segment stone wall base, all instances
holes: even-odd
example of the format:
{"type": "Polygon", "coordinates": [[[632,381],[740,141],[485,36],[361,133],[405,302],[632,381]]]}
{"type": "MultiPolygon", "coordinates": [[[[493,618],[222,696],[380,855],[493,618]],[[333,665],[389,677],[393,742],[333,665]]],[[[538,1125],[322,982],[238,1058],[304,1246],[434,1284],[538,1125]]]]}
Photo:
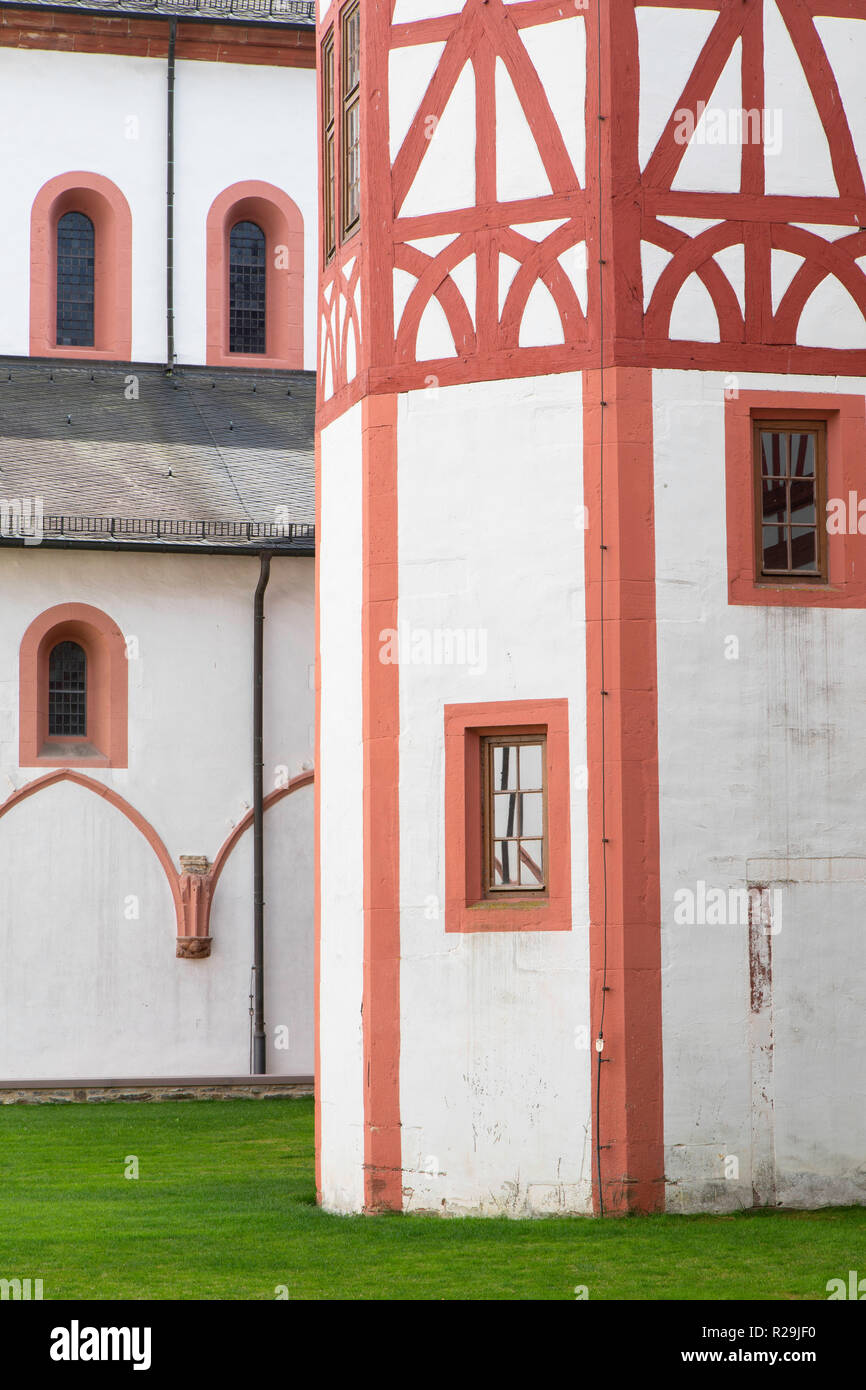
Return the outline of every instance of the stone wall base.
{"type": "Polygon", "coordinates": [[[90,1081],[22,1082],[0,1083],[0,1104],[44,1104],[123,1101],[152,1102],[174,1100],[255,1099],[308,1097],[314,1094],[313,1078],[251,1078],[222,1079],[131,1080],[106,1082],[90,1081]]]}

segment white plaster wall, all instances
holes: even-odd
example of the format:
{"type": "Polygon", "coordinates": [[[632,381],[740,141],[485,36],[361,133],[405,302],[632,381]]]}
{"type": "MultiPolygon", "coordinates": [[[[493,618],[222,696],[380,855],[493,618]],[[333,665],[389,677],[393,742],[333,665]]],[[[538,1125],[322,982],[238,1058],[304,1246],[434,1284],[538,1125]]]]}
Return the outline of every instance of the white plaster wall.
{"type": "MultiPolygon", "coordinates": [[[[36,193],[53,176],[78,169],[103,174],[119,187],[129,203],[133,226],[132,358],[139,361],[163,361],[166,350],[165,295],[165,215],[166,63],[156,59],[2,48],[0,52],[0,163],[4,192],[0,214],[0,236],[5,251],[0,268],[0,354],[29,354],[30,214],[36,193]]],[[[315,72],[302,69],[180,60],[176,76],[175,330],[177,355],[181,362],[202,363],[205,357],[206,214],[218,193],[236,181],[259,178],[280,187],[299,204],[305,223],[305,368],[315,369],[316,199],[316,135],[315,72]]]]}
{"type": "MultiPolygon", "coordinates": [[[[669,1210],[724,1209],[750,1205],[758,1156],[768,1150],[775,1162],[777,1199],[788,1206],[863,1201],[866,1194],[866,1039],[861,1028],[866,996],[862,943],[866,890],[862,827],[862,771],[866,763],[866,611],[729,606],[727,585],[723,375],[717,372],[654,372],[665,1138],[669,1210]],[[780,891],[781,927],[772,937],[774,1053],[769,1105],[755,1105],[751,1086],[760,1066],[750,1025],[748,931],[741,925],[675,925],[675,894],[682,889],[744,887],[748,880],[768,882],[780,891]],[[737,1158],[739,1179],[725,1179],[725,1156],[737,1158]]],[[[741,390],[866,392],[866,381],[748,373],[737,380],[741,390]]]]}
{"type": "Polygon", "coordinates": [[[0,157],[4,194],[0,211],[0,236],[4,250],[0,272],[0,352],[11,355],[29,355],[30,216],[35,195],[50,178],[75,170],[94,172],[109,178],[121,189],[129,204],[133,227],[133,282],[132,359],[159,362],[165,356],[165,63],[143,58],[3,48],[0,52],[0,157]]]}
{"type": "Polygon", "coordinates": [[[361,641],[362,567],[361,408],[358,404],[321,432],[321,534],[318,553],[320,594],[320,825],[320,1070],[317,1087],[321,1114],[322,1200],[326,1209],[346,1212],[362,1209],[364,1198],[362,991],[363,987],[363,794],[361,641]]]}
{"type": "MultiPolygon", "coordinates": [[[[766,193],[773,195],[838,196],[826,135],[800,61],[775,0],[766,0],[764,7],[764,87],[766,193]]],[[[640,5],[636,9],[639,40],[640,78],[639,158],[644,169],[671,115],[681,109],[679,99],[717,17],[708,10],[640,5]]],[[[733,45],[672,183],[675,190],[739,192],[741,149],[739,126],[729,124],[744,107],[740,66],[742,41],[738,39],[733,45]]],[[[853,20],[843,32],[840,20],[817,20],[818,30],[843,78],[843,94],[850,126],[861,133],[863,121],[862,90],[846,82],[852,65],[842,50],[853,20]]]]}
{"type": "Polygon", "coordinates": [[[284,190],[298,205],[304,218],[305,280],[304,368],[316,369],[317,197],[316,75],[314,70],[181,60],[177,65],[176,104],[177,150],[176,263],[177,351],[180,362],[202,362],[205,354],[206,216],[217,194],[241,180],[264,180],[284,190]]]}
{"type": "MultiPolygon", "coordinates": [[[[174,958],[175,919],[167,881],[149,846],[122,814],[79,786],[60,784],[37,794],[0,819],[0,1015],[0,1076],[243,1074],[248,1070],[248,1002],[252,941],[251,835],[239,843],[216,889],[211,924],[214,946],[210,960],[184,961],[174,958]],[[124,916],[130,894],[141,899],[138,920],[124,916]]],[[[129,769],[82,769],[121,794],[156,829],[176,864],[181,854],[202,854],[211,859],[251,805],[252,617],[258,562],[240,557],[159,556],[15,549],[0,551],[0,800],[46,770],[18,768],[18,653],[22,635],[35,616],[55,604],[73,600],[99,606],[138,644],[139,656],[129,662],[129,769]]],[[[268,1051],[271,1071],[309,1075],[312,1056],[312,795],[305,789],[266,812],[266,961],[273,966],[266,997],[267,1024],[289,1026],[290,1048],[268,1051]]],[[[265,791],[313,765],[313,561],[306,559],[275,560],[265,604],[265,791]]]]}
{"type": "Polygon", "coordinates": [[[486,643],[486,662],[462,666],[400,664],[401,1009],[401,1107],[405,1198],[409,1209],[518,1215],[591,1209],[589,1051],[576,1045],[583,1027],[589,1035],[584,556],[581,377],[570,375],[465,385],[401,396],[399,420],[399,615],[412,630],[468,629],[486,643]],[[444,933],[444,704],[563,697],[569,700],[573,924],[571,932],[444,933]]]}
{"type": "MultiPolygon", "coordinates": [[[[399,211],[406,218],[475,205],[475,109],[478,98],[472,65],[466,63],[434,128],[428,132],[428,142],[417,172],[399,211]]],[[[519,40],[542,85],[578,180],[582,183],[585,175],[585,117],[586,49],[584,16],[564,13],[560,21],[521,28],[519,40]]],[[[538,146],[510,74],[500,56],[496,64],[497,147],[496,158],[497,196],[503,202],[550,196],[553,191],[538,146]]],[[[440,41],[394,48],[389,55],[390,151],[395,158],[421,105],[444,48],[440,41]]],[[[444,6],[400,0],[393,23],[411,22],[462,9],[452,1],[444,6]]],[[[469,312],[474,313],[474,302],[468,301],[469,312]]]]}

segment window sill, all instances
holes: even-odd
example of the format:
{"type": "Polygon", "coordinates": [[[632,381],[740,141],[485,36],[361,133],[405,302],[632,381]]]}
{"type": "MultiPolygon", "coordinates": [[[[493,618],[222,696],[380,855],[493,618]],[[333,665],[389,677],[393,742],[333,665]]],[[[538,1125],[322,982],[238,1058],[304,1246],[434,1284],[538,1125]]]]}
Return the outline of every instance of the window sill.
{"type": "Polygon", "coordinates": [[[74,360],[82,360],[124,362],[128,360],[128,353],[122,353],[118,348],[92,347],[54,344],[56,345],[40,345],[38,354],[31,351],[31,356],[37,355],[43,357],[74,360]]]}
{"type": "Polygon", "coordinates": [[[110,759],[92,744],[86,741],[60,740],[49,740],[43,744],[31,766],[60,767],[80,766],[103,767],[111,766],[110,759]]]}
{"type": "Polygon", "coordinates": [[[449,912],[446,932],[557,931],[571,931],[570,906],[567,901],[537,897],[532,899],[520,898],[502,902],[485,899],[469,904],[463,903],[455,904],[453,912],[449,912]]]}
{"type": "Polygon", "coordinates": [[[803,583],[775,582],[767,579],[757,580],[750,576],[740,576],[729,580],[728,595],[730,605],[771,606],[801,606],[859,607],[866,606],[863,592],[848,584],[841,586],[833,582],[803,583]]]}
{"type": "Polygon", "coordinates": [[[787,591],[796,590],[821,593],[832,592],[838,592],[835,586],[824,580],[806,581],[778,579],[765,576],[754,581],[754,587],[762,589],[787,591]]]}
{"type": "Polygon", "coordinates": [[[303,370],[303,355],[302,348],[299,344],[294,351],[284,357],[261,354],[234,353],[221,348],[208,347],[206,355],[206,366],[223,366],[247,369],[288,370],[292,371],[303,370]]]}

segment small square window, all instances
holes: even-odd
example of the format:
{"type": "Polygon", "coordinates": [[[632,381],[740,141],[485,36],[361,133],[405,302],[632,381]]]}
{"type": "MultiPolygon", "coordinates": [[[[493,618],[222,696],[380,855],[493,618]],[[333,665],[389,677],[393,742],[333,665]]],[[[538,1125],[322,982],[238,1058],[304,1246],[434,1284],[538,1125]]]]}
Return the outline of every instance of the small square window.
{"type": "Polygon", "coordinates": [[[571,794],[569,772],[568,700],[562,699],[445,705],[445,929],[449,932],[481,932],[571,930],[571,794]]]}
{"type": "Polygon", "coordinates": [[[827,583],[826,499],[826,421],[755,419],[754,424],[756,579],[783,583],[827,583]]]}

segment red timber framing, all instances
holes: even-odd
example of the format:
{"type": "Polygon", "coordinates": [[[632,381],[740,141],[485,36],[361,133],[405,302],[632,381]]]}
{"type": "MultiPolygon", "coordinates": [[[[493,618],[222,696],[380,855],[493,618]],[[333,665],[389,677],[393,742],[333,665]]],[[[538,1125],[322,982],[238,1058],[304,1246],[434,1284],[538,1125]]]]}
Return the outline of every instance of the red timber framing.
{"type": "MultiPolygon", "coordinates": [[[[776,0],[826,137],[838,196],[766,194],[764,147],[744,142],[738,192],[688,192],[673,187],[687,146],[676,141],[677,114],[707,105],[730,56],[740,41],[743,108],[765,108],[764,0],[640,0],[645,9],[706,10],[709,34],[681,91],[671,90],[668,120],[642,167],[639,143],[640,63],[636,0],[526,0],[454,0],[454,14],[394,24],[395,0],[364,0],[362,7],[362,229],[321,269],[319,429],[363,398],[369,416],[376,400],[431,386],[582,371],[586,398],[587,622],[592,1010],[597,1032],[607,951],[603,1062],[593,1061],[593,1146],[601,1161],[601,1190],[594,1172],[595,1200],[607,1211],[658,1210],[664,1202],[651,368],[704,369],[855,376],[866,374],[866,350],[801,345],[797,339],[803,309],[824,278],[835,275],[866,318],[866,230],[866,191],[841,93],[814,20],[822,15],[866,20],[862,0],[776,0]],[[475,90],[475,198],[471,205],[408,216],[402,206],[431,144],[429,138],[468,64],[475,90]],[[525,40],[528,30],[568,19],[586,25],[585,173],[575,167],[525,40]],[[517,202],[500,201],[497,186],[496,66],[506,68],[551,186],[548,195],[517,202]],[[434,43],[443,50],[399,148],[390,149],[389,80],[401,50],[434,43]],[[718,342],[671,339],[671,316],[680,290],[693,273],[707,290],[718,318],[718,342]],[[561,331],[547,346],[520,346],[520,323],[529,297],[540,280],[556,305],[561,331]],[[455,351],[442,359],[419,360],[416,335],[425,309],[435,296],[450,329],[455,351]],[[559,257],[583,242],[589,271],[586,313],[559,257]],[[777,305],[772,304],[772,251],[789,251],[804,258],[777,305]],[[641,242],[660,248],[671,256],[645,305],[641,242]],[[715,255],[743,246],[744,303],[715,255]],[[455,270],[470,255],[475,257],[475,303],[464,298],[455,270]],[[501,253],[519,264],[500,309],[496,267],[501,253]],[[395,322],[395,270],[417,280],[395,322]],[[717,224],[690,235],[666,219],[710,219],[717,224]],[[530,239],[519,229],[532,222],[561,224],[530,239]],[[596,507],[602,485],[605,501],[604,553],[596,507]],[[819,234],[825,226],[849,229],[835,241],[819,234]],[[412,243],[449,238],[430,254],[412,243]],[[601,755],[601,698],[605,698],[605,754],[601,755]],[[602,634],[608,695],[601,697],[602,634]],[[607,809],[605,836],[600,822],[603,785],[607,809]],[[594,1102],[599,1068],[602,1074],[599,1113],[594,1102]]],[[[380,1041],[365,1011],[366,1042],[391,1058],[373,1070],[367,1125],[378,1115],[383,1128],[369,1130],[368,1179],[394,1208],[401,1204],[390,1163],[398,1156],[397,983],[392,954],[397,948],[395,829],[378,863],[367,845],[367,867],[383,900],[380,916],[369,902],[366,970],[378,951],[385,964],[378,1003],[390,1042],[380,1041]]],[[[365,610],[365,700],[389,733],[368,746],[368,810],[396,822],[396,675],[372,674],[370,613],[365,610]]],[[[367,529],[391,510],[396,534],[396,501],[367,494],[367,529]]],[[[341,6],[334,0],[319,19],[319,44],[333,25],[338,43],[341,6]]],[[[396,558],[389,552],[381,567],[390,604],[396,604],[396,558]]],[[[365,560],[385,545],[384,532],[365,529],[365,560]]],[[[378,469],[366,455],[365,488],[378,469]]]]}
{"type": "MultiPolygon", "coordinates": [[[[643,8],[706,10],[716,18],[682,92],[671,92],[669,119],[642,170],[638,153],[640,77],[636,0],[534,0],[506,5],[502,0],[455,0],[456,14],[392,25],[394,0],[367,0],[362,7],[362,232],[343,246],[322,277],[320,307],[327,350],[332,355],[330,387],[319,399],[323,425],[363,395],[475,380],[576,370],[599,361],[599,296],[591,273],[586,317],[558,257],[585,239],[589,270],[598,265],[598,206],[610,235],[605,242],[604,336],[606,360],[624,365],[866,375],[866,350],[798,345],[798,323],[811,294],[826,276],[836,276],[866,318],[866,271],[856,262],[866,254],[866,192],[840,90],[814,21],[822,15],[866,19],[861,0],[777,0],[824,130],[839,196],[767,196],[763,144],[743,141],[740,192],[690,192],[672,187],[688,145],[677,141],[677,116],[709,102],[733,48],[741,40],[742,101],[746,111],[764,109],[764,0],[643,0],[643,8]],[[430,144],[430,125],[441,117],[466,62],[472,63],[476,93],[476,200],[474,205],[407,218],[400,209],[430,144]],[[528,29],[577,16],[587,26],[586,185],[581,184],[522,36],[528,29]],[[517,203],[497,200],[495,66],[499,58],[509,72],[552,186],[550,195],[517,203]],[[445,46],[393,164],[389,152],[389,58],[402,48],[435,43],[445,46]],[[719,319],[719,342],[672,340],[668,331],[678,292],[693,272],[707,290],[719,319]],[[519,325],[528,296],[538,278],[547,286],[560,313],[563,342],[546,347],[519,347],[519,325]],[[454,357],[418,362],[414,342],[422,311],[435,295],[454,336],[454,357]],[[804,260],[774,311],[771,292],[771,251],[799,254],[804,260]],[[641,241],[661,248],[672,256],[644,308],[641,241]],[[741,244],[745,263],[744,309],[715,254],[741,244]],[[451,271],[472,252],[477,257],[476,303],[466,305],[451,271]],[[521,263],[500,315],[497,297],[496,264],[500,251],[521,263]],[[419,280],[395,329],[393,279],[395,267],[419,280]],[[539,242],[521,235],[516,225],[566,219],[539,242]],[[665,222],[665,217],[713,219],[717,224],[692,235],[665,222]],[[453,240],[436,255],[427,255],[411,242],[449,235],[453,240]],[[832,242],[799,225],[851,227],[849,233],[832,242]],[[597,135],[600,124],[612,133],[599,166],[597,135]],[[361,313],[358,317],[352,295],[360,276],[361,313]],[[358,337],[353,361],[346,354],[350,332],[358,337]],[[599,110],[599,69],[604,110],[599,110]]],[[[320,22],[320,41],[343,8],[334,0],[320,22]]]]}

